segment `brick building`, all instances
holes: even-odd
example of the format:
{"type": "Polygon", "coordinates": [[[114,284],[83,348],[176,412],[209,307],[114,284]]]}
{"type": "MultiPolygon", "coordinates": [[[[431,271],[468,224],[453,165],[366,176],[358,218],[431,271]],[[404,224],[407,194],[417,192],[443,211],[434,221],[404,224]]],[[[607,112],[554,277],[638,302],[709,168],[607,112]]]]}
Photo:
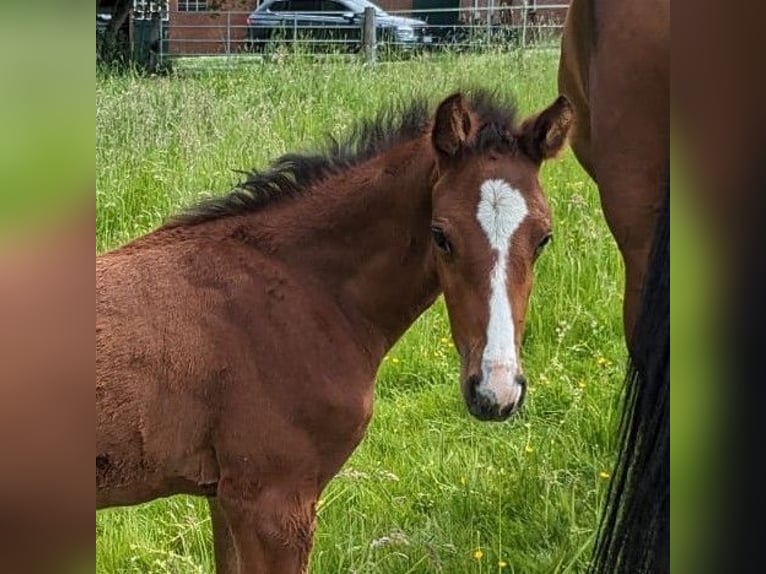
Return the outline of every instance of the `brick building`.
{"type": "MultiPolygon", "coordinates": [[[[239,52],[244,46],[247,36],[247,16],[258,4],[260,0],[169,0],[168,23],[168,50],[171,55],[222,54],[239,52]]],[[[450,11],[461,7],[460,22],[486,22],[489,7],[494,7],[492,24],[519,25],[525,16],[528,22],[543,22],[557,26],[563,22],[569,0],[377,0],[376,4],[387,11],[402,12],[443,8],[448,10],[440,14],[424,13],[416,16],[427,20],[434,25],[444,24],[446,19],[457,24],[458,13],[450,11]],[[526,16],[523,9],[526,4],[526,16]]]]}
{"type": "Polygon", "coordinates": [[[258,4],[258,0],[168,0],[168,39],[169,51],[171,55],[222,54],[239,51],[247,36],[247,16],[258,4]]]}

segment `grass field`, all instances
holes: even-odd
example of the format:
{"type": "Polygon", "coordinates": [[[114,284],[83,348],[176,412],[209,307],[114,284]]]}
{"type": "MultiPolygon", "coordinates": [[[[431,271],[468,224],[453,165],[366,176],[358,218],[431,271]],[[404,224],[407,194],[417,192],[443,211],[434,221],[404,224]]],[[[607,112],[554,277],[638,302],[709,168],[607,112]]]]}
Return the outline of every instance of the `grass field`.
{"type": "MultiPolygon", "coordinates": [[[[601,215],[596,190],[569,152],[544,168],[542,176],[554,214],[555,240],[539,260],[522,357],[530,384],[524,413],[504,424],[480,423],[468,415],[457,386],[457,362],[441,300],[424,315],[389,354],[379,372],[374,416],[364,441],[321,497],[311,573],[507,572],[526,573],[581,572],[586,564],[612,464],[624,359],[620,317],[622,267],[601,215]]],[[[232,170],[260,166],[283,151],[309,149],[326,131],[340,137],[355,118],[366,116],[390,101],[424,93],[435,101],[458,87],[475,85],[513,91],[525,115],[545,106],[555,97],[556,53],[451,55],[380,64],[374,71],[344,60],[317,65],[297,58],[226,70],[164,78],[96,75],[97,247],[104,251],[149,230],[179,208],[205,195],[224,193],[239,178],[232,170]]],[[[134,508],[109,510],[97,514],[97,572],[193,573],[213,571],[210,525],[203,500],[178,497],[134,508]]]]}

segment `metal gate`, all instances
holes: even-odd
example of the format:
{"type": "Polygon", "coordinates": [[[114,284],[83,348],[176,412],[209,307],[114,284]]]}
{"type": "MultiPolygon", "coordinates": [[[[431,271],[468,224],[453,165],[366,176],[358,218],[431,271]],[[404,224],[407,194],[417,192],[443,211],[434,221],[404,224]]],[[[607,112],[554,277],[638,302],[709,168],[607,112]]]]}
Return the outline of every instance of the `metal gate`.
{"type": "Polygon", "coordinates": [[[168,1],[154,1],[134,0],[134,7],[132,17],[132,49],[133,61],[142,67],[151,71],[157,71],[163,68],[168,50],[168,1]]]}

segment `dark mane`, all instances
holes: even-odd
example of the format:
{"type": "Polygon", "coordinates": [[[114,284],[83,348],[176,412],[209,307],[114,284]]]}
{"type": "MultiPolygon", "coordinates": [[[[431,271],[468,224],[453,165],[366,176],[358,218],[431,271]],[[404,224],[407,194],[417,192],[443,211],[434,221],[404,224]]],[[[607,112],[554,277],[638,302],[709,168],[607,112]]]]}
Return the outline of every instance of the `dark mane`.
{"type": "MultiPolygon", "coordinates": [[[[266,169],[243,172],[245,179],[226,195],[203,200],[166,222],[164,227],[199,224],[214,219],[255,211],[268,204],[298,196],[314,184],[335,173],[341,172],[370,159],[385,150],[402,142],[420,137],[427,128],[432,116],[431,107],[425,99],[419,98],[404,106],[395,104],[384,109],[371,119],[362,120],[354,126],[345,140],[341,142],[329,135],[318,152],[305,154],[291,153],[279,157],[266,169]]],[[[473,147],[479,152],[490,148],[507,149],[515,144],[508,127],[515,126],[516,113],[515,104],[494,92],[476,90],[466,93],[469,105],[480,119],[481,127],[473,147]]]]}

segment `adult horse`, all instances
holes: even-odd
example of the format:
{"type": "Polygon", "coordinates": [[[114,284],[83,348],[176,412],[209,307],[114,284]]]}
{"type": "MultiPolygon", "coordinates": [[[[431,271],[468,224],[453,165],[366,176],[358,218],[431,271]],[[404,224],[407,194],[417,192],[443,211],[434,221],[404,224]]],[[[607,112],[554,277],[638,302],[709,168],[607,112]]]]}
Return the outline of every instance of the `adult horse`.
{"type": "Polygon", "coordinates": [[[382,358],[413,321],[444,292],[452,334],[461,359],[461,388],[470,413],[483,420],[504,420],[519,409],[526,390],[518,353],[535,260],[551,234],[551,216],[537,176],[542,162],[561,151],[573,116],[567,99],[561,97],[540,113],[519,124],[510,105],[479,91],[470,98],[456,93],[440,103],[433,117],[422,102],[363,124],[347,144],[333,144],[325,155],[285,155],[266,171],[254,173],[230,195],[207,202],[133,242],[97,258],[97,439],[96,462],[97,507],[134,504],[181,492],[210,497],[218,572],[298,572],[305,569],[312,542],[316,499],[360,441],[371,415],[374,379],[382,358]]]}
{"type": "Polygon", "coordinates": [[[610,573],[669,572],[669,175],[670,8],[668,0],[637,2],[626,0],[572,0],[563,33],[558,87],[573,103],[575,118],[571,143],[577,159],[598,185],[603,211],[621,253],[625,266],[624,329],[631,360],[621,428],[619,458],[610,488],[594,555],[592,571],[610,573]]]}
{"type": "Polygon", "coordinates": [[[621,253],[625,267],[624,321],[626,340],[630,339],[640,305],[641,289],[652,243],[656,220],[662,204],[662,190],[669,163],[669,129],[670,25],[669,0],[638,2],[627,0],[573,0],[569,8],[563,34],[559,72],[559,89],[572,103],[576,115],[571,137],[571,146],[579,162],[598,186],[604,215],[621,253]]]}

